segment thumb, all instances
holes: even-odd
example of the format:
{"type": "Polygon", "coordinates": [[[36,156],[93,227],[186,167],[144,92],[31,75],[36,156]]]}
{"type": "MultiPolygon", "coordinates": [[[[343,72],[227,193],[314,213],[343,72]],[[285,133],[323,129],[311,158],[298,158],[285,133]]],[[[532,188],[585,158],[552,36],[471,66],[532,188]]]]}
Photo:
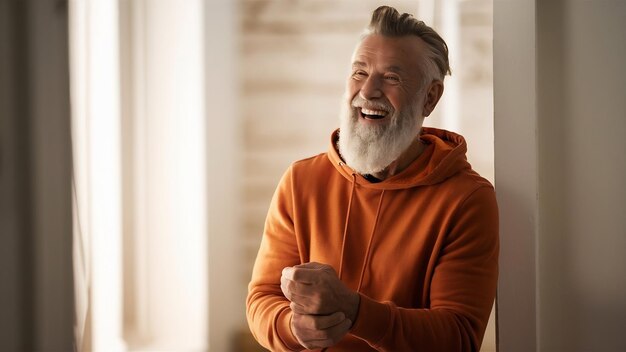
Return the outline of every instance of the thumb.
{"type": "Polygon", "coordinates": [[[311,262],[303,264],[296,266],[303,269],[314,270],[318,270],[324,272],[326,272],[332,276],[337,276],[337,274],[334,268],[330,265],[317,262],[311,262]]]}

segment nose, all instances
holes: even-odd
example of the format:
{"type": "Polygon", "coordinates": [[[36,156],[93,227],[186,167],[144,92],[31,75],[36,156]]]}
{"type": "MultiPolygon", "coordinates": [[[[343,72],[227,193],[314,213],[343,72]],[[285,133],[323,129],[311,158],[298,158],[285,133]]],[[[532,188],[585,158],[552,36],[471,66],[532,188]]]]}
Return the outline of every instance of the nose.
{"type": "Polygon", "coordinates": [[[359,94],[362,98],[366,100],[370,100],[382,97],[382,93],[380,83],[381,85],[380,79],[374,75],[370,75],[363,84],[360,90],[359,94]]]}

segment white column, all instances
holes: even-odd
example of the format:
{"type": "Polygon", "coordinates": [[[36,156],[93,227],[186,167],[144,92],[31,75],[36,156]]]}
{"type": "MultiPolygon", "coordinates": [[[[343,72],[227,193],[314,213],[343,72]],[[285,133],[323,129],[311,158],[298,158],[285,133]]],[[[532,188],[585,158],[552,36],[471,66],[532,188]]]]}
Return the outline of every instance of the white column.
{"type": "MultiPolygon", "coordinates": [[[[85,185],[86,194],[81,194],[81,200],[87,197],[87,214],[78,209],[78,216],[85,214],[88,219],[84,222],[88,227],[78,230],[88,232],[90,239],[91,270],[90,277],[91,299],[90,303],[91,321],[91,336],[92,350],[101,352],[122,351],[126,348],[122,338],[122,275],[121,180],[120,115],[119,88],[118,10],[116,1],[96,0],[92,1],[77,1],[75,5],[78,11],[74,14],[84,20],[81,24],[86,36],[77,38],[85,41],[76,44],[82,51],[79,66],[84,68],[77,80],[81,83],[82,91],[72,90],[81,96],[74,99],[85,103],[83,111],[77,110],[74,119],[82,121],[86,138],[79,136],[76,141],[85,142],[74,147],[86,150],[86,165],[77,164],[77,168],[86,167],[76,175],[87,177],[79,181],[85,185]]],[[[82,151],[77,151],[77,156],[81,156],[82,151]]]]}
{"type": "Polygon", "coordinates": [[[133,226],[129,234],[134,237],[132,269],[134,273],[132,307],[134,319],[128,327],[132,342],[131,347],[137,349],[190,351],[203,351],[207,349],[208,337],[208,283],[206,177],[206,121],[204,100],[204,60],[203,1],[149,0],[132,2],[131,32],[132,36],[132,117],[132,188],[133,226]]]}
{"type": "Polygon", "coordinates": [[[626,324],[626,277],[623,272],[626,265],[626,188],[623,183],[626,178],[626,138],[626,108],[625,81],[626,42],[621,38],[626,30],[626,3],[618,1],[589,1],[567,0],[550,2],[528,1],[495,1],[494,50],[495,101],[496,181],[501,217],[501,251],[498,302],[499,349],[505,351],[626,351],[624,332],[626,324]]]}
{"type": "MultiPolygon", "coordinates": [[[[438,12],[439,18],[438,29],[441,35],[445,40],[449,49],[449,57],[450,67],[454,70],[458,62],[459,55],[458,54],[461,50],[461,44],[459,40],[460,16],[459,13],[459,0],[442,0],[438,5],[442,7],[438,12]]],[[[441,126],[452,131],[459,131],[461,115],[459,109],[460,102],[459,95],[461,77],[457,73],[445,78],[445,84],[444,95],[440,103],[441,126]]]]}
{"type": "Polygon", "coordinates": [[[241,290],[242,266],[240,219],[239,205],[242,199],[239,192],[241,181],[240,171],[242,136],[239,114],[237,107],[238,83],[238,25],[237,2],[226,0],[207,1],[205,7],[205,43],[206,87],[205,101],[207,112],[207,187],[209,225],[209,311],[210,351],[228,351],[233,340],[233,334],[239,329],[246,329],[245,308],[245,290],[241,290]]]}

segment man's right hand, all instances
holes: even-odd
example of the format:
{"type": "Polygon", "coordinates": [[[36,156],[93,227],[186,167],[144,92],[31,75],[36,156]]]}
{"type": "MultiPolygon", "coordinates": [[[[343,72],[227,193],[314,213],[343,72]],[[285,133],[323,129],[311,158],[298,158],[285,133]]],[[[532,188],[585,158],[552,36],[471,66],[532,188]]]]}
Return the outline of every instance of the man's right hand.
{"type": "Polygon", "coordinates": [[[320,315],[300,314],[293,312],[291,323],[291,329],[294,335],[300,344],[307,349],[312,349],[328,347],[333,345],[343,338],[350,328],[352,324],[350,320],[346,318],[343,312],[338,312],[328,315],[320,315]]]}
{"type": "Polygon", "coordinates": [[[357,315],[360,301],[360,297],[358,293],[349,289],[339,278],[336,272],[330,265],[313,262],[311,262],[290,267],[283,268],[281,279],[281,289],[284,295],[291,303],[291,308],[295,313],[304,314],[327,315],[341,310],[349,320],[354,321],[357,315]]]}

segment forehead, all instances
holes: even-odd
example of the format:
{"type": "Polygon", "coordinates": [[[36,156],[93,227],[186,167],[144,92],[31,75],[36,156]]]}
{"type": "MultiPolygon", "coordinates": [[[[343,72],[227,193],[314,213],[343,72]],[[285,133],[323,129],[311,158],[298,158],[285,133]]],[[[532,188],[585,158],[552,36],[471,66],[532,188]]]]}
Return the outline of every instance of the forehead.
{"type": "Polygon", "coordinates": [[[421,38],[413,35],[398,37],[389,37],[377,34],[373,34],[365,37],[357,46],[352,58],[352,63],[372,65],[397,66],[405,70],[417,69],[420,61],[426,50],[425,44],[421,38]]]}

